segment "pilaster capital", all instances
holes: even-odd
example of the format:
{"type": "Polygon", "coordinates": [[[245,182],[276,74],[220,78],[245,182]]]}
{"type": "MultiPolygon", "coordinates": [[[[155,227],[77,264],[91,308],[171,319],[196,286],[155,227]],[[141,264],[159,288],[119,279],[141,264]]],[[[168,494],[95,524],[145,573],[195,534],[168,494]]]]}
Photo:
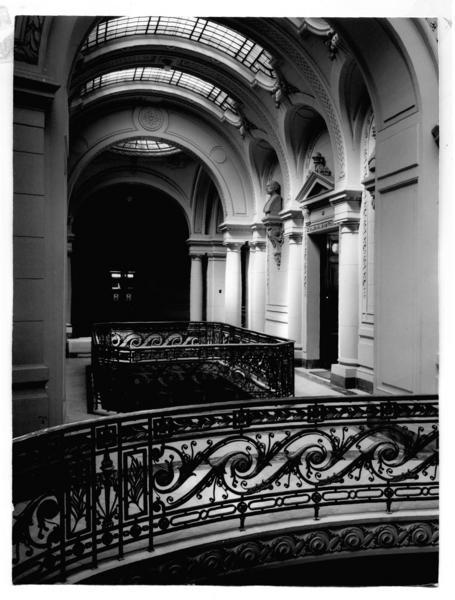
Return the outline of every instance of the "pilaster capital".
{"type": "Polygon", "coordinates": [[[344,234],[349,234],[358,233],[359,229],[359,220],[347,220],[340,223],[339,232],[341,235],[344,234]]]}
{"type": "Polygon", "coordinates": [[[283,223],[290,222],[295,226],[302,226],[303,217],[300,209],[295,208],[291,209],[287,209],[280,211],[279,215],[283,223]]]}
{"type": "Polygon", "coordinates": [[[334,215],[333,222],[340,225],[355,223],[360,221],[360,210],[362,190],[345,190],[335,195],[329,200],[334,209],[334,215]]]}

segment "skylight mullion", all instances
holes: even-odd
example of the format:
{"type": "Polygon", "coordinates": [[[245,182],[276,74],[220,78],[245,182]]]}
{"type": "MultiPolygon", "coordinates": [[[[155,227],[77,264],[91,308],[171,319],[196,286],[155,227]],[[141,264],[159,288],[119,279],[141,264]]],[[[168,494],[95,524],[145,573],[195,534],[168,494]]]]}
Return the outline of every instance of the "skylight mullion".
{"type": "Polygon", "coordinates": [[[216,49],[225,53],[244,65],[255,73],[260,71],[275,80],[276,75],[270,65],[271,56],[265,49],[240,33],[225,26],[203,18],[173,17],[121,17],[106,20],[97,24],[89,34],[83,46],[84,52],[88,52],[101,45],[113,39],[141,34],[150,35],[162,35],[172,37],[181,37],[216,49]],[[258,52],[258,56],[254,60],[250,57],[258,52]]]}
{"type": "Polygon", "coordinates": [[[110,85],[137,82],[152,82],[179,87],[186,89],[205,98],[218,106],[222,107],[223,105],[230,106],[232,111],[236,113],[235,102],[225,91],[211,83],[204,80],[196,76],[177,70],[172,70],[168,71],[157,67],[147,67],[139,66],[128,69],[125,69],[104,74],[86,82],[81,88],[81,95],[88,94],[96,89],[110,85]]]}

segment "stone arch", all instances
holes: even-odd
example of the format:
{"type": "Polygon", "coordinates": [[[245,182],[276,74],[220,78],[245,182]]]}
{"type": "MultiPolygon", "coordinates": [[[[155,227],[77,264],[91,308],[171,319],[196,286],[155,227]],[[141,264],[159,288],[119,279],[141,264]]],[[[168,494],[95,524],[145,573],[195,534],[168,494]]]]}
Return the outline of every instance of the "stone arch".
{"type": "MultiPolygon", "coordinates": [[[[222,216],[225,217],[214,182],[204,167],[201,165],[198,170],[194,182],[191,198],[193,233],[198,234],[205,234],[206,224],[210,212],[216,213],[220,211],[222,216]],[[214,196],[215,191],[216,197],[214,196]]],[[[216,233],[211,230],[210,233],[216,233]]]]}
{"type": "Polygon", "coordinates": [[[83,145],[78,148],[77,140],[73,147],[72,155],[76,155],[70,166],[71,172],[69,183],[70,193],[84,169],[94,157],[113,144],[138,135],[157,138],[183,148],[202,161],[210,173],[218,190],[226,217],[245,216],[252,214],[251,199],[251,179],[246,167],[229,141],[217,131],[200,118],[189,116],[172,109],[168,110],[155,105],[132,108],[124,108],[103,116],[95,122],[90,123],[78,136],[83,145]]]}
{"type": "Polygon", "coordinates": [[[184,192],[178,184],[163,174],[151,170],[139,169],[135,173],[131,173],[129,169],[121,170],[106,169],[80,183],[71,196],[68,209],[68,217],[70,220],[74,219],[80,209],[96,191],[117,184],[138,184],[160,190],[175,200],[181,208],[191,235],[192,231],[192,222],[188,200],[184,192]]]}

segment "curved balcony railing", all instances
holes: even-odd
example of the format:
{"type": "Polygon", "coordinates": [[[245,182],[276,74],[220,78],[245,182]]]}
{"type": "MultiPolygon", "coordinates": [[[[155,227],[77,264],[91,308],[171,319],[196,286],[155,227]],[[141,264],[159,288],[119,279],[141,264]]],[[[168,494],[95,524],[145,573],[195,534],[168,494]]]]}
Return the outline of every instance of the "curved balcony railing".
{"type": "Polygon", "coordinates": [[[104,323],[94,325],[92,335],[92,360],[91,383],[89,387],[89,413],[98,408],[125,412],[186,403],[194,404],[217,398],[221,401],[251,398],[285,397],[294,395],[294,342],[222,323],[212,322],[138,322],[134,323],[104,323]]]}
{"type": "MultiPolygon", "coordinates": [[[[13,547],[14,579],[15,583],[63,581],[67,576],[140,551],[162,548],[176,539],[186,539],[188,544],[208,530],[229,537],[231,531],[297,518],[323,519],[331,515],[332,521],[353,512],[358,516],[373,511],[394,514],[436,506],[438,497],[437,397],[344,397],[336,398],[284,399],[257,400],[154,410],[62,426],[15,439],[13,453],[13,490],[14,510],[13,547]]],[[[420,533],[413,538],[410,529],[400,543],[424,545],[420,533]]]]}

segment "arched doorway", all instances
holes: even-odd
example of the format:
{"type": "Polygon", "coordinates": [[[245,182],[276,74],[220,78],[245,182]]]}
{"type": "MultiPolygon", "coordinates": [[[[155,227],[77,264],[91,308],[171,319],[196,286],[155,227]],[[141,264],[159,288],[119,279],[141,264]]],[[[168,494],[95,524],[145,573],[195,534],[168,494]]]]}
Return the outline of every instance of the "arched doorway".
{"type": "Polygon", "coordinates": [[[72,320],[74,337],[82,337],[90,335],[92,323],[105,321],[174,320],[185,320],[189,318],[189,259],[186,241],[189,235],[188,228],[183,212],[175,200],[161,191],[142,185],[123,184],[103,188],[90,197],[75,217],[73,227],[74,237],[72,263],[72,320]]]}

